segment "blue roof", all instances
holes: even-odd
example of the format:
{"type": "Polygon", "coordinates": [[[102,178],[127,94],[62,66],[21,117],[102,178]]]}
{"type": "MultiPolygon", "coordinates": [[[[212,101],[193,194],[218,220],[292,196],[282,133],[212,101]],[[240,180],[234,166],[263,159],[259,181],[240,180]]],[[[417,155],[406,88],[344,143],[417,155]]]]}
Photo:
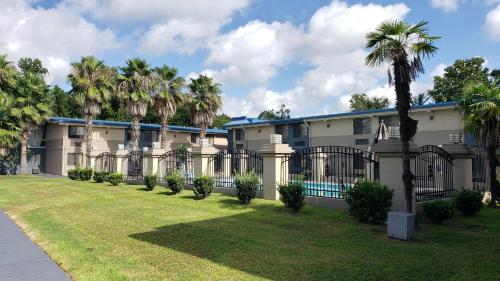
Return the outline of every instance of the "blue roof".
{"type": "MultiPolygon", "coordinates": [[[[131,128],[131,123],[129,122],[118,121],[98,120],[93,120],[93,124],[97,126],[123,127],[127,128],[131,128]]],[[[79,124],[84,125],[86,120],[77,118],[56,117],[50,117],[47,122],[54,123],[75,124],[79,124]]],[[[179,126],[175,126],[169,125],[168,129],[172,131],[185,132],[191,132],[195,133],[199,132],[199,128],[191,127],[179,126]]],[[[158,124],[151,124],[141,123],[140,126],[141,129],[152,130],[159,130],[162,126],[158,124]]],[[[227,130],[219,129],[207,129],[207,134],[227,134],[227,130]]]]}
{"type": "MultiPolygon", "coordinates": [[[[244,116],[233,118],[225,126],[225,128],[232,128],[244,126],[272,124],[286,124],[303,122],[307,120],[321,119],[341,117],[361,115],[364,114],[382,113],[387,112],[394,112],[397,110],[394,108],[388,108],[386,109],[378,109],[362,111],[340,113],[321,115],[310,116],[279,120],[267,120],[255,118],[247,118],[244,116]]],[[[441,103],[436,103],[414,106],[413,105],[412,109],[425,109],[445,107],[453,106],[457,104],[456,102],[445,102],[441,103]]]]}

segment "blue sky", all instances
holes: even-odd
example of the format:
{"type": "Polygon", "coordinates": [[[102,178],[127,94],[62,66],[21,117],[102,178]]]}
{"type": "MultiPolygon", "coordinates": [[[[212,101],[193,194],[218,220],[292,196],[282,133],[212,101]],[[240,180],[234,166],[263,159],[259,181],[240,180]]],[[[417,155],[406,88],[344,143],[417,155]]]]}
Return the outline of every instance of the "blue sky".
{"type": "Polygon", "coordinates": [[[121,65],[128,58],[137,56],[147,59],[152,66],[166,64],[177,67],[183,76],[194,77],[202,73],[211,76],[222,85],[224,105],[223,111],[231,115],[255,115],[264,109],[277,108],[283,103],[290,107],[294,116],[340,112],[348,109],[349,96],[353,93],[364,92],[371,96],[386,96],[393,100],[394,92],[386,83],[385,67],[371,69],[362,64],[367,51],[363,46],[365,34],[383,20],[399,18],[412,23],[427,19],[431,33],[443,37],[437,43],[440,52],[432,59],[425,61],[426,72],[412,86],[412,93],[424,92],[432,86],[432,76],[441,74],[444,67],[453,63],[454,59],[481,56],[486,58],[488,68],[500,68],[500,0],[450,0],[384,1],[222,0],[218,1],[196,0],[182,2],[171,0],[84,0],[1,0],[3,8],[0,12],[0,53],[7,53],[12,61],[24,56],[40,57],[50,70],[48,82],[68,88],[65,79],[71,61],[78,60],[80,56],[92,54],[112,65],[121,65]]]}

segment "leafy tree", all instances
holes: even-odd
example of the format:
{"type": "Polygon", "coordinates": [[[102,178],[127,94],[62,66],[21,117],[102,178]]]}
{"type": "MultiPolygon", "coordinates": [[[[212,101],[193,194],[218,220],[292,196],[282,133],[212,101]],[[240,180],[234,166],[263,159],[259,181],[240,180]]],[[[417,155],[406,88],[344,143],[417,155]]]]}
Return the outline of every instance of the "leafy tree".
{"type": "Polygon", "coordinates": [[[259,119],[270,120],[281,120],[290,119],[290,109],[287,109],[285,104],[282,104],[279,109],[275,111],[272,109],[266,110],[261,112],[258,117],[259,119]]]}
{"type": "Polygon", "coordinates": [[[11,62],[7,60],[7,55],[0,55],[0,102],[5,104],[5,100],[9,94],[12,94],[13,90],[18,74],[18,73],[15,67],[11,62]]]}
{"type": "Polygon", "coordinates": [[[412,106],[423,105],[429,101],[430,100],[430,96],[426,93],[421,93],[417,95],[413,97],[412,96],[411,104],[412,106]]]}
{"type": "Polygon", "coordinates": [[[17,71],[14,65],[8,61],[6,55],[0,55],[0,158],[3,158],[15,144],[19,137],[19,133],[10,115],[10,111],[9,110],[12,105],[13,97],[12,93],[19,73],[17,71]]]}
{"type": "MultiPolygon", "coordinates": [[[[400,20],[382,22],[374,32],[368,33],[366,37],[367,41],[366,47],[371,49],[371,53],[366,58],[366,65],[374,67],[386,63],[392,66],[394,75],[396,95],[396,108],[399,114],[400,128],[400,134],[402,146],[403,158],[402,156],[403,172],[402,178],[405,188],[406,207],[408,212],[413,212],[413,201],[412,196],[414,175],[411,172],[410,165],[409,142],[416,133],[418,121],[409,117],[410,101],[411,103],[410,83],[416,79],[419,73],[424,73],[422,58],[433,56],[437,51],[437,47],[432,44],[440,37],[428,35],[427,22],[422,21],[414,25],[406,23],[400,20]]],[[[392,84],[392,77],[389,70],[389,83],[392,84]]]]}
{"type": "Polygon", "coordinates": [[[56,85],[51,89],[52,107],[52,112],[54,116],[76,118],[81,118],[82,116],[81,111],[80,113],[79,107],[73,95],[63,90],[63,89],[56,85]]]}
{"type": "Polygon", "coordinates": [[[191,111],[190,107],[188,103],[183,103],[185,104],[182,104],[178,107],[176,112],[173,116],[170,121],[170,124],[180,126],[194,126],[192,119],[191,111]]]}
{"type": "Polygon", "coordinates": [[[161,126],[160,133],[160,141],[162,150],[167,148],[167,140],[168,120],[175,114],[177,107],[184,99],[184,95],[182,92],[185,82],[184,78],[177,76],[177,68],[170,67],[167,65],[163,65],[165,66],[154,68],[155,78],[157,82],[157,86],[154,95],[154,106],[156,113],[160,119],[161,126]]]}
{"type": "Polygon", "coordinates": [[[124,106],[125,111],[132,117],[132,128],[130,144],[133,150],[137,150],[139,147],[140,131],[140,121],[146,115],[148,107],[153,102],[151,95],[155,85],[155,80],[148,64],[146,61],[138,58],[134,58],[126,61],[126,67],[120,67],[120,72],[118,76],[118,95],[124,106]]]}
{"type": "Polygon", "coordinates": [[[427,91],[434,101],[439,102],[446,102],[459,100],[465,87],[469,84],[474,83],[486,83],[488,80],[489,69],[483,67],[485,60],[479,56],[474,58],[456,60],[453,65],[445,68],[445,72],[443,76],[434,76],[434,89],[427,91]]]}
{"type": "Polygon", "coordinates": [[[500,112],[500,80],[497,79],[492,82],[483,82],[472,84],[466,87],[464,91],[458,107],[461,112],[464,116],[464,120],[465,130],[470,132],[477,136],[486,146],[489,171],[490,190],[492,199],[488,206],[496,208],[496,199],[499,195],[499,184],[497,180],[496,168],[499,164],[496,154],[498,146],[500,124],[499,120],[500,112]]]}
{"type": "Polygon", "coordinates": [[[231,118],[227,115],[223,113],[224,114],[215,115],[213,123],[213,127],[216,128],[224,128],[224,125],[231,121],[231,118]]]}
{"type": "Polygon", "coordinates": [[[219,87],[220,85],[214,82],[212,78],[201,74],[199,77],[195,79],[191,78],[191,81],[188,87],[190,91],[190,103],[193,123],[200,129],[200,138],[204,140],[206,133],[206,129],[211,126],[216,113],[221,107],[222,103],[221,92],[219,87]]]}
{"type": "Polygon", "coordinates": [[[373,98],[368,97],[365,93],[356,93],[358,94],[353,94],[350,99],[350,109],[352,112],[368,110],[389,108],[388,107],[390,103],[388,98],[384,97],[371,97],[373,98]]]}
{"type": "Polygon", "coordinates": [[[92,142],[93,120],[96,115],[100,114],[103,106],[109,102],[115,87],[115,74],[114,70],[107,66],[101,61],[91,56],[81,58],[80,62],[75,62],[71,64],[72,68],[71,72],[68,76],[68,80],[72,87],[72,92],[78,105],[80,105],[81,111],[85,116],[85,136],[87,161],[86,166],[90,167],[90,155],[92,151],[92,142]]]}
{"type": "Polygon", "coordinates": [[[500,79],[500,69],[495,69],[491,71],[490,76],[493,80],[498,79],[500,79]]]}
{"type": "Polygon", "coordinates": [[[42,65],[39,59],[24,58],[20,60],[18,65],[22,73],[15,86],[15,94],[10,111],[16,122],[16,126],[20,129],[20,143],[21,157],[20,174],[28,174],[27,167],[28,140],[32,131],[45,121],[50,116],[51,112],[50,106],[51,102],[49,89],[44,80],[44,75],[48,72],[42,65]]]}
{"type": "MultiPolygon", "coordinates": [[[[122,106],[119,98],[117,95],[113,95],[110,101],[107,105],[104,105],[100,115],[99,114],[98,118],[103,120],[124,121],[129,121],[130,117],[122,106]]],[[[152,122],[156,123],[156,120],[152,122]]]]}

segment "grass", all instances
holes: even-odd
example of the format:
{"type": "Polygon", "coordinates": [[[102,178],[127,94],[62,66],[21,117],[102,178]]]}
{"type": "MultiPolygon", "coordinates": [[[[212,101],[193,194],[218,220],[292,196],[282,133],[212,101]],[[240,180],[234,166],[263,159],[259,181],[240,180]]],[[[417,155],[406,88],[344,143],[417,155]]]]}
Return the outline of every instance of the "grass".
{"type": "Polygon", "coordinates": [[[469,218],[457,216],[443,225],[420,224],[415,242],[404,242],[386,239],[384,226],[362,225],[344,212],[306,206],[299,214],[292,214],[278,202],[256,200],[247,206],[240,205],[235,197],[215,193],[205,200],[194,200],[192,191],[186,190],[173,196],[166,188],[157,187],[152,192],[144,191],[142,186],[122,185],[115,187],[96,183],[34,177],[0,177],[0,207],[4,210],[76,280],[256,280],[260,279],[293,280],[498,280],[500,273],[500,210],[483,209],[478,216],[469,218]]]}

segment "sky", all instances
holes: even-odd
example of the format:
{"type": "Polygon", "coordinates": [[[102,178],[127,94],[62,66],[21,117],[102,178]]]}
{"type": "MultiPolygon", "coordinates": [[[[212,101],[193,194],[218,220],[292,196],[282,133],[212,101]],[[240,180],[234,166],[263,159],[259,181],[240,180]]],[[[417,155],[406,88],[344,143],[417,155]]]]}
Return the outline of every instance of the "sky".
{"type": "Polygon", "coordinates": [[[429,21],[429,33],[443,37],[435,43],[440,51],[433,57],[424,61],[426,72],[411,84],[412,93],[417,94],[431,89],[434,75],[442,75],[445,67],[451,65],[457,59],[480,56],[486,59],[486,66],[491,69],[500,68],[500,0],[431,0],[397,1],[255,0],[84,0],[0,0],[0,53],[7,54],[9,60],[16,61],[22,57],[39,57],[49,70],[48,83],[70,89],[65,79],[70,70],[70,63],[79,60],[81,56],[93,55],[113,66],[123,65],[128,58],[139,57],[146,59],[152,66],[167,65],[176,67],[181,75],[189,79],[205,73],[221,85],[223,96],[223,112],[232,116],[257,116],[262,110],[278,108],[285,103],[295,117],[349,111],[349,98],[352,93],[365,93],[372,97],[388,97],[394,104],[395,90],[387,84],[387,64],[377,68],[366,67],[364,60],[369,51],[365,47],[365,35],[385,20],[401,19],[413,24],[422,20],[429,21]]]}

